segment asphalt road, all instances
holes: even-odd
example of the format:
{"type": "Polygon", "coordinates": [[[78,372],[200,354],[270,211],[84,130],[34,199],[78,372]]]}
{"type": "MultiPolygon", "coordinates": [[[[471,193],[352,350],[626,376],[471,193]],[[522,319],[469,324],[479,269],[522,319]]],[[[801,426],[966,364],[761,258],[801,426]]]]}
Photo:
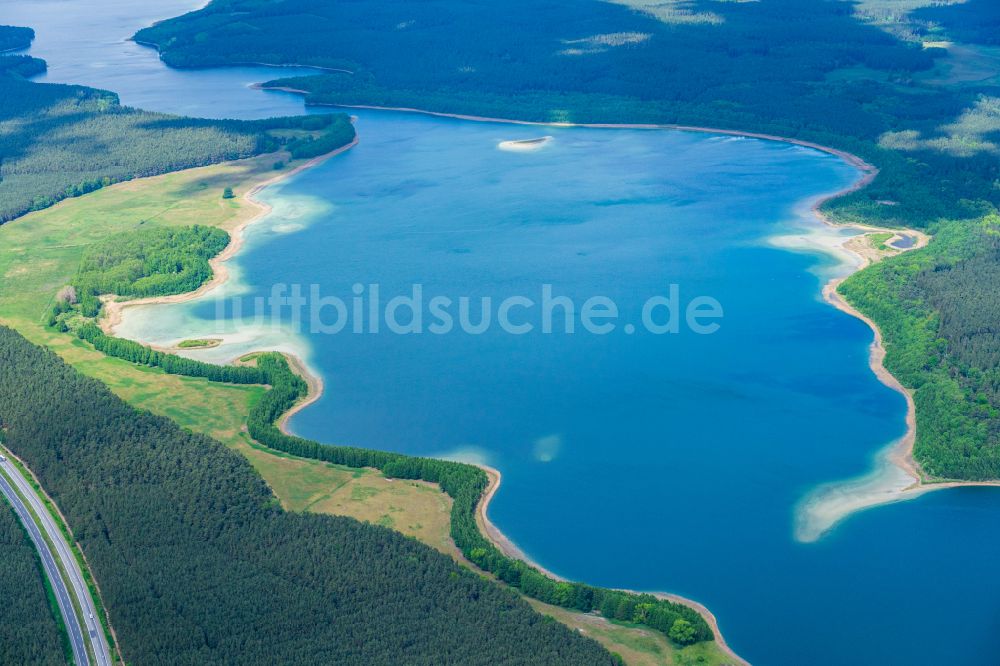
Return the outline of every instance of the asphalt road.
{"type": "Polygon", "coordinates": [[[14,507],[30,535],[41,557],[48,577],[56,594],[59,607],[69,634],[76,664],[83,666],[89,666],[92,662],[85,646],[90,645],[92,654],[96,655],[96,666],[113,666],[109,647],[98,617],[98,613],[79,565],[69,545],[45,506],[42,499],[17,468],[8,460],[0,463],[3,472],[0,476],[0,489],[14,507]],[[7,477],[13,480],[13,484],[30,505],[41,525],[35,523],[20,496],[14,491],[7,477]],[[78,617],[70,598],[75,598],[79,608],[83,609],[83,617],[78,617]],[[55,563],[58,558],[69,580],[64,579],[55,563]],[[42,536],[39,526],[44,531],[55,548],[51,548],[42,536]]]}

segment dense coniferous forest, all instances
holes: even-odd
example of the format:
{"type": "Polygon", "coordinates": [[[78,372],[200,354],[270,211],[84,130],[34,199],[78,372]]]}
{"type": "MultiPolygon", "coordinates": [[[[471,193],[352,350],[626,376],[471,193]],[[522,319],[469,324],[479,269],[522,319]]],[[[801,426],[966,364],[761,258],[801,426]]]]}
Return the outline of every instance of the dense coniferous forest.
{"type": "Polygon", "coordinates": [[[30,211],[44,208],[64,198],[81,195],[115,182],[254,155],[274,146],[257,128],[245,124],[187,119],[145,112],[120,106],[114,94],[85,87],[34,83],[16,77],[0,76],[0,224],[30,211]]]}
{"type": "Polygon", "coordinates": [[[34,32],[32,28],[0,25],[0,53],[28,48],[34,39],[34,32]]]}
{"type": "MultiPolygon", "coordinates": [[[[375,104],[533,120],[678,123],[766,132],[829,144],[859,154],[882,170],[874,185],[826,205],[841,220],[925,226],[937,236],[928,248],[890,259],[846,281],[841,292],[884,329],[890,370],[915,391],[920,417],[916,456],[934,476],[1000,478],[1000,219],[988,215],[1000,202],[996,88],[933,86],[922,81],[944,52],[903,42],[854,18],[851,3],[779,0],[757,3],[695,2],[720,20],[692,25],[671,25],[613,3],[589,2],[568,12],[565,0],[465,1],[214,0],[207,8],[139,32],[138,39],[158,45],[168,64],[192,68],[254,61],[349,69],[271,83],[304,90],[313,104],[375,104]]],[[[246,461],[217,443],[129,405],[7,329],[0,328],[0,428],[8,445],[28,462],[66,514],[100,582],[129,663],[399,663],[573,663],[615,663],[598,645],[536,614],[513,594],[470,574],[436,552],[389,530],[343,518],[285,513],[246,461]]],[[[283,145],[295,159],[321,155],[354,139],[354,130],[343,114],[256,122],[190,120],[121,107],[115,94],[83,87],[30,83],[45,62],[23,56],[0,56],[0,222],[121,180],[257,154],[283,145]],[[277,129],[300,129],[304,135],[268,134],[277,129]]],[[[468,559],[530,596],[559,606],[653,627],[680,645],[714,638],[703,618],[688,607],[655,598],[554,580],[497,550],[478,530],[474,513],[488,482],[484,471],[468,465],[349,447],[328,446],[282,433],[274,423],[307,389],[280,354],[260,354],[255,366],[223,367],[200,363],[111,337],[85,321],[75,334],[109,355],[177,374],[272,387],[249,414],[248,430],[261,444],[286,453],[438,483],[453,499],[452,537],[468,559]]],[[[56,306],[53,325],[77,298],[85,316],[96,315],[100,293],[140,296],[190,291],[209,277],[207,260],[229,242],[223,231],[197,228],[146,230],[89,248],[71,297],[56,306]]],[[[0,662],[12,654],[65,657],[45,598],[1,612],[39,616],[34,634],[19,633],[0,644],[0,662]]],[[[923,10],[957,39],[995,44],[993,7],[974,0],[966,5],[923,10]]],[[[0,27],[0,50],[25,48],[34,34],[29,29],[0,27]]],[[[17,559],[23,545],[0,514],[0,554],[17,559]]]]}
{"type": "Polygon", "coordinates": [[[41,565],[37,553],[26,532],[6,500],[0,497],[0,560],[3,564],[0,581],[0,664],[14,664],[26,666],[48,666],[67,662],[59,627],[54,610],[47,596],[41,565]]]}
{"type": "Polygon", "coordinates": [[[28,56],[18,55],[0,55],[0,77],[5,76],[12,76],[22,78],[28,78],[46,72],[46,63],[42,60],[28,56]]]}
{"type": "Polygon", "coordinates": [[[530,120],[675,123],[766,132],[816,141],[854,152],[877,165],[883,173],[870,188],[827,205],[831,212],[845,219],[925,225],[942,216],[972,218],[983,215],[983,206],[1000,204],[998,159],[982,145],[988,139],[965,127],[947,128],[977,108],[981,94],[997,94],[991,90],[955,89],[922,83],[920,78],[945,51],[904,42],[855,18],[853,3],[793,0],[746,3],[699,2],[694,9],[710,11],[721,19],[715,24],[669,24],[619,5],[598,1],[568,4],[563,0],[505,2],[437,0],[422,2],[359,0],[355,2],[216,0],[206,8],[143,30],[136,37],[159,46],[165,61],[172,66],[199,67],[249,61],[341,67],[354,73],[327,73],[272,83],[308,91],[308,102],[398,106],[530,120]]]}
{"type": "MultiPolygon", "coordinates": [[[[350,142],[355,137],[348,118],[342,114],[332,114],[319,121],[290,118],[255,121],[198,120],[148,112],[121,106],[115,93],[79,86],[31,83],[23,78],[44,71],[44,60],[17,56],[0,56],[0,225],[27,212],[44,208],[65,198],[82,195],[116,182],[241,158],[275,150],[287,142],[298,157],[312,156],[350,142]],[[297,129],[318,122],[316,136],[275,138],[268,129],[297,129]]],[[[27,29],[0,27],[0,45],[5,40],[29,40],[34,33],[27,29]]]]}
{"type": "Polygon", "coordinates": [[[67,518],[96,576],[126,661],[133,664],[497,664],[612,664],[616,660],[595,642],[537,614],[515,595],[456,565],[450,558],[386,528],[334,516],[286,513],[247,461],[218,442],[180,429],[172,421],[130,407],[95,380],[81,376],[52,353],[32,345],[10,329],[0,328],[0,416],[6,445],[26,461],[67,518]]]}
{"type": "Polygon", "coordinates": [[[918,422],[915,456],[927,472],[940,477],[982,480],[1000,477],[1000,217],[993,215],[978,223],[944,223],[934,230],[936,235],[928,247],[884,260],[867,270],[851,276],[840,288],[842,294],[861,311],[877,321],[885,337],[887,367],[905,386],[914,388],[918,422]]]}

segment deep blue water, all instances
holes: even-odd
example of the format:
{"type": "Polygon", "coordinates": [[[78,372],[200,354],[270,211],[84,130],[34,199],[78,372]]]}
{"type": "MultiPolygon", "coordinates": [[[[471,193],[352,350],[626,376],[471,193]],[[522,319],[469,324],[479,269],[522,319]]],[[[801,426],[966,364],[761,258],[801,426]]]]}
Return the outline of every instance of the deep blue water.
{"type": "MultiPolygon", "coordinates": [[[[848,184],[857,174],[836,158],[784,144],[672,132],[533,128],[367,112],[358,121],[361,144],[348,153],[265,192],[276,214],[248,232],[248,247],[235,263],[248,297],[267,295],[274,283],[320,284],[323,294],[350,301],[352,284],[378,283],[384,301],[421,283],[425,297],[540,297],[543,283],[578,303],[596,294],[614,299],[622,313],[614,332],[510,335],[495,328],[481,335],[389,334],[289,335],[286,320],[281,341],[301,349],[327,384],[322,401],[296,416],[291,426],[305,437],[413,453],[481,458],[503,471],[504,485],[491,508],[492,520],[534,559],[561,575],[601,585],[674,592],[697,599],[717,614],[729,644],[754,664],[993,664],[1000,649],[998,494],[984,489],[952,490],[856,514],[815,544],[793,540],[794,506],[816,484],[864,473],[876,451],[903,432],[904,400],[878,382],[867,367],[868,327],[819,301],[820,282],[837,269],[831,256],[777,249],[767,241],[775,236],[831,233],[798,214],[804,200],[848,184]],[[699,295],[715,297],[724,309],[720,330],[713,335],[626,333],[646,298],[667,293],[677,283],[682,304],[699,295]],[[535,153],[497,151],[498,141],[551,134],[555,140],[535,153]]],[[[128,2],[101,2],[116,20],[92,21],[74,31],[76,48],[45,45],[45,20],[32,8],[60,3],[15,2],[0,9],[0,21],[39,27],[39,48],[50,61],[65,60],[49,77],[107,87],[150,108],[208,115],[249,117],[301,111],[297,98],[246,90],[247,77],[272,78],[269,71],[169,72],[142,48],[113,41],[149,21],[194,6],[178,0],[155,12],[128,9],[128,2]],[[101,68],[88,68],[90,53],[104,53],[101,68]]],[[[213,318],[212,301],[159,310],[159,326],[213,318]]],[[[148,320],[148,337],[168,335],[148,320]]]]}
{"type": "Polygon", "coordinates": [[[425,295],[536,296],[542,282],[579,301],[596,294],[611,296],[629,315],[674,282],[684,298],[710,294],[725,307],[721,330],[713,335],[590,334],[366,335],[309,335],[313,363],[328,383],[323,399],[291,423],[303,436],[419,454],[477,453],[502,470],[505,482],[490,511],[494,521],[532,557],[561,575],[609,586],[677,592],[704,602],[716,613],[731,644],[754,664],[985,663],[998,608],[992,589],[973,598],[953,592],[997,586],[989,564],[1000,550],[985,518],[996,515],[996,496],[989,493],[944,494],[857,515],[816,545],[793,540],[793,509],[807,490],[822,482],[863,473],[876,450],[902,433],[904,400],[875,380],[867,365],[868,328],[817,300],[821,280],[809,271],[828,259],[767,247],[768,236],[799,232],[806,223],[792,209],[802,199],[847,183],[855,174],[836,159],[781,144],[675,133],[551,129],[555,141],[537,153],[511,154],[495,150],[496,141],[537,135],[539,130],[383,114],[364,114],[357,125],[363,142],[347,155],[266,194],[269,201],[318,197],[333,205],[297,234],[251,233],[251,245],[238,262],[254,295],[267,295],[273,282],[314,283],[348,301],[352,283],[379,283],[385,299],[422,282],[425,295]],[[932,626],[955,641],[919,640],[932,626]]]}

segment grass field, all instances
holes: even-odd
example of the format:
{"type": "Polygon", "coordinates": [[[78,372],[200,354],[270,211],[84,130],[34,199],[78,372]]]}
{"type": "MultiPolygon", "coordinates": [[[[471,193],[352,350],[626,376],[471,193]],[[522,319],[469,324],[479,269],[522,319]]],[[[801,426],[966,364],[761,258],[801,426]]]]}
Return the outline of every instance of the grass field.
{"type": "Polygon", "coordinates": [[[527,601],[540,613],[547,615],[604,645],[608,650],[621,656],[628,666],[658,666],[667,665],[690,666],[723,666],[733,662],[720,652],[714,643],[693,645],[678,650],[660,633],[638,625],[625,624],[607,620],[596,614],[574,612],[525,597],[527,601]]]}
{"type": "Polygon", "coordinates": [[[70,335],[50,331],[43,326],[43,318],[56,292],[74,276],[86,245],[108,236],[144,226],[211,225],[231,230],[260,211],[239,197],[257,183],[275,175],[274,163],[287,157],[270,155],[234,163],[207,167],[117,185],[21,218],[0,227],[0,323],[14,327],[35,343],[46,345],[86,375],[99,379],[131,404],[170,417],[184,427],[212,436],[245,455],[289,510],[310,510],[341,514],[387,524],[404,533],[421,538],[450,555],[457,552],[449,538],[442,544],[439,534],[447,534],[447,496],[436,490],[389,480],[375,471],[338,468],[318,462],[279,456],[252,446],[244,430],[246,414],[265,388],[214,384],[202,379],[174,376],[104,356],[70,335]],[[224,201],[220,195],[227,186],[238,196],[224,201]]]}
{"type": "Polygon", "coordinates": [[[886,246],[886,242],[892,238],[894,234],[887,232],[879,232],[877,233],[868,234],[868,237],[872,246],[876,249],[882,251],[890,251],[890,248],[886,246]]]}
{"type": "MultiPolygon", "coordinates": [[[[265,387],[216,384],[203,379],[175,376],[102,355],[71,335],[48,330],[42,322],[56,292],[74,276],[86,246],[105,237],[147,225],[156,226],[203,224],[231,230],[260,212],[241,196],[256,184],[275,175],[274,162],[287,160],[285,155],[266,155],[258,158],[122,183],[23,217],[0,227],[0,323],[13,327],[35,343],[47,346],[83,373],[100,380],[132,405],[169,417],[185,428],[209,435],[244,455],[268,484],[287,510],[343,515],[389,527],[417,539],[467,565],[449,535],[451,499],[434,484],[386,478],[377,470],[357,469],[298,458],[266,449],[251,440],[244,429],[248,410],[265,391],[265,387]],[[231,186],[236,197],[224,200],[220,193],[231,186]]],[[[647,629],[614,624],[592,614],[576,613],[528,599],[539,611],[592,637],[633,664],[721,664],[726,662],[713,643],[676,651],[662,635],[647,629]]]]}

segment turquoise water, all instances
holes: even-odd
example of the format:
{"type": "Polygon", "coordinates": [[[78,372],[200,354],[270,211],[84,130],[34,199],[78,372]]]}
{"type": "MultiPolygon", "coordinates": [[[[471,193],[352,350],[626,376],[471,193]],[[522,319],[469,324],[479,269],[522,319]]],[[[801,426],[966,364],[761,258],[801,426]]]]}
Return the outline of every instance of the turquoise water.
{"type": "MultiPolygon", "coordinates": [[[[542,284],[578,303],[597,295],[612,298],[622,314],[613,333],[511,334],[493,328],[482,335],[365,333],[313,334],[281,316],[278,325],[228,326],[222,355],[266,345],[300,352],[327,383],[323,399],[294,418],[293,430],[318,440],[488,462],[503,471],[504,485],[490,509],[493,521],[536,561],[559,574],[599,585],[674,592],[700,600],[715,613],[733,649],[756,664],[991,664],[1000,646],[998,495],[986,489],[958,489],[858,513],[813,544],[794,539],[795,507],[816,485],[865,473],[878,450],[903,433],[904,401],[877,381],[866,365],[871,333],[864,324],[825,305],[818,297],[821,283],[845,268],[829,253],[780,249],[792,238],[830,246],[838,235],[801,213],[810,199],[849,184],[858,174],[836,158],[786,144],[675,132],[535,128],[365,111],[357,121],[362,143],[348,153],[263,193],[275,213],[250,230],[223,296],[266,297],[275,283],[319,285],[323,295],[351,301],[353,284],[378,283],[384,301],[421,283],[426,297],[539,297],[542,284]],[[718,333],[654,335],[643,329],[638,312],[647,298],[667,294],[676,283],[682,304],[699,295],[715,298],[725,311],[718,333]],[[534,152],[501,152],[498,142],[552,134],[553,141],[534,152]]],[[[245,91],[245,71],[167,72],[143,49],[125,57],[103,48],[125,99],[146,95],[146,107],[226,115],[272,115],[301,102],[290,96],[245,91]],[[157,73],[230,84],[234,97],[201,97],[197,84],[155,94],[157,73]],[[129,58],[140,60],[135,76],[124,75],[129,58]],[[242,95],[261,95],[247,108],[242,95]]],[[[121,334],[163,342],[210,333],[217,327],[215,298],[184,305],[135,310],[121,334]]],[[[128,16],[121,3],[108,3],[122,10],[120,24],[105,22],[92,41],[111,44],[108,34],[129,35],[147,16],[128,16]]],[[[86,63],[86,53],[52,48],[46,57],[86,63]]],[[[13,19],[0,10],[0,22],[41,25],[24,14],[13,19]]]]}

